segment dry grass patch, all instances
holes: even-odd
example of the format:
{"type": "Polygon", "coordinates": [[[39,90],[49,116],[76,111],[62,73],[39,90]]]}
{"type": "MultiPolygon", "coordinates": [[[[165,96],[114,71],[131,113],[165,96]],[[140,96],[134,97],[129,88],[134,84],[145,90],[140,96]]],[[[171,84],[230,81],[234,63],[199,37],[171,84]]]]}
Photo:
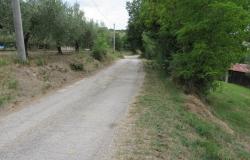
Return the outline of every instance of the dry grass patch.
{"type": "Polygon", "coordinates": [[[100,62],[96,60],[92,57],[90,53],[85,52],[61,55],[57,55],[53,53],[42,53],[32,53],[28,63],[23,64],[18,62],[14,56],[10,55],[1,55],[0,58],[0,108],[5,110],[14,109],[21,103],[29,100],[33,97],[36,97],[44,94],[52,90],[59,88],[68,83],[72,83],[72,82],[84,77],[110,64],[114,59],[114,57],[110,58],[108,56],[107,61],[100,62]],[[72,69],[72,64],[83,66],[81,70],[76,70],[72,69]]]}

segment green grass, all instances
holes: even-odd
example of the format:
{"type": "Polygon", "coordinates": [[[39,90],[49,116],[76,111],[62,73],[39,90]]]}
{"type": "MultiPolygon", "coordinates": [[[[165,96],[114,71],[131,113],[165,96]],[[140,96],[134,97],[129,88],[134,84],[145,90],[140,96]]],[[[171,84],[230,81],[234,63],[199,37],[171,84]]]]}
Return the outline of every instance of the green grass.
{"type": "Polygon", "coordinates": [[[0,67],[3,66],[10,64],[9,63],[8,59],[1,57],[0,58],[0,67]]]}
{"type": "Polygon", "coordinates": [[[8,95],[0,95],[0,107],[4,105],[4,104],[10,100],[11,100],[11,97],[8,95]]]}
{"type": "Polygon", "coordinates": [[[8,89],[17,90],[18,86],[18,81],[14,79],[9,79],[8,82],[8,89]]]}
{"type": "Polygon", "coordinates": [[[222,82],[221,88],[217,91],[210,94],[208,98],[208,99],[210,103],[213,108],[215,114],[219,117],[225,121],[235,130],[243,134],[248,134],[246,135],[250,136],[250,89],[243,87],[237,85],[224,83],[222,82]]]}
{"type": "MultiPolygon", "coordinates": [[[[150,159],[168,159],[175,160],[179,159],[194,160],[238,160],[236,159],[246,160],[250,159],[250,154],[238,140],[236,136],[228,133],[212,122],[204,119],[186,110],[185,106],[186,96],[180,89],[176,88],[172,81],[163,73],[152,69],[153,67],[148,67],[149,62],[145,67],[146,75],[145,81],[142,93],[141,93],[132,109],[131,113],[135,120],[131,134],[128,139],[133,139],[126,143],[130,144],[127,148],[135,147],[129,153],[125,150],[120,152],[120,159],[128,159],[135,160],[148,159],[145,157],[150,157],[150,159]]],[[[249,90],[242,89],[246,92],[249,90]]]]}
{"type": "Polygon", "coordinates": [[[45,66],[47,64],[44,58],[40,57],[36,58],[38,59],[35,59],[35,64],[38,66],[45,66]]]}

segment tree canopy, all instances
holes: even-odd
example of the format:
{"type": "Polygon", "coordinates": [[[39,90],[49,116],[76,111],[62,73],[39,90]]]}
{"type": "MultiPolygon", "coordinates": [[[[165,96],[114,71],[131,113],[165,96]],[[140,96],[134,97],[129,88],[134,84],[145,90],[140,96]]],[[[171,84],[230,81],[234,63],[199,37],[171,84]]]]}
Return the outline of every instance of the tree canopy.
{"type": "MultiPolygon", "coordinates": [[[[80,9],[80,5],[76,3],[72,5],[62,0],[21,0],[21,8],[23,25],[24,33],[24,37],[26,52],[28,51],[29,46],[34,45],[46,46],[47,49],[52,46],[57,48],[58,53],[62,54],[61,46],[74,46],[76,51],[79,51],[79,47],[86,48],[92,48],[97,37],[98,31],[106,27],[102,25],[93,21],[94,20],[87,21],[85,17],[84,12],[80,9]]],[[[0,0],[0,41],[4,42],[9,37],[13,34],[14,30],[13,23],[13,17],[11,7],[11,0],[0,0]]],[[[108,31],[107,27],[105,31],[108,31]]]]}
{"type": "Polygon", "coordinates": [[[205,94],[216,86],[216,82],[224,75],[229,67],[234,63],[239,61],[246,53],[246,48],[241,44],[246,40],[249,35],[249,1],[245,0],[161,0],[157,1],[145,0],[136,0],[128,2],[127,6],[130,17],[128,28],[128,34],[130,45],[133,50],[140,49],[143,51],[145,57],[151,59],[157,59],[159,63],[163,63],[168,66],[167,69],[171,74],[174,80],[185,87],[187,91],[205,94]]]}

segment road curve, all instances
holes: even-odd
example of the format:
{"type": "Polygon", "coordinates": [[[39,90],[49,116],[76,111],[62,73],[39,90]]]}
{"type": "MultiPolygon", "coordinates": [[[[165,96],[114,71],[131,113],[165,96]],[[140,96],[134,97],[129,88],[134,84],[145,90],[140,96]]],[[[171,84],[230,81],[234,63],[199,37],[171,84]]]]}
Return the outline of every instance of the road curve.
{"type": "Polygon", "coordinates": [[[128,57],[118,61],[107,69],[103,70],[95,75],[84,79],[72,85],[62,89],[48,96],[44,97],[21,110],[4,117],[0,118],[0,160],[98,160],[107,159],[106,155],[109,151],[109,146],[114,135],[116,125],[125,114],[129,105],[133,100],[144,78],[144,74],[141,61],[135,57],[128,57]]]}

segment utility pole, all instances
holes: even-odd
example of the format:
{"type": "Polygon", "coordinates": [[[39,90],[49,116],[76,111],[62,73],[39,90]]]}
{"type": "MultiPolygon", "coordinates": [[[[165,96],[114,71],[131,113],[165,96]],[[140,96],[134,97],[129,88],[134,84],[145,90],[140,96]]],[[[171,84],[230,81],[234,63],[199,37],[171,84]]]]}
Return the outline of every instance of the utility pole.
{"type": "Polygon", "coordinates": [[[116,25],[114,23],[114,31],[113,44],[113,51],[115,54],[116,48],[116,25]]]}
{"type": "Polygon", "coordinates": [[[20,1],[18,0],[12,0],[12,5],[13,15],[15,31],[16,39],[16,44],[17,48],[18,56],[21,61],[25,62],[27,59],[25,51],[24,39],[23,32],[22,22],[20,6],[20,1]]]}

